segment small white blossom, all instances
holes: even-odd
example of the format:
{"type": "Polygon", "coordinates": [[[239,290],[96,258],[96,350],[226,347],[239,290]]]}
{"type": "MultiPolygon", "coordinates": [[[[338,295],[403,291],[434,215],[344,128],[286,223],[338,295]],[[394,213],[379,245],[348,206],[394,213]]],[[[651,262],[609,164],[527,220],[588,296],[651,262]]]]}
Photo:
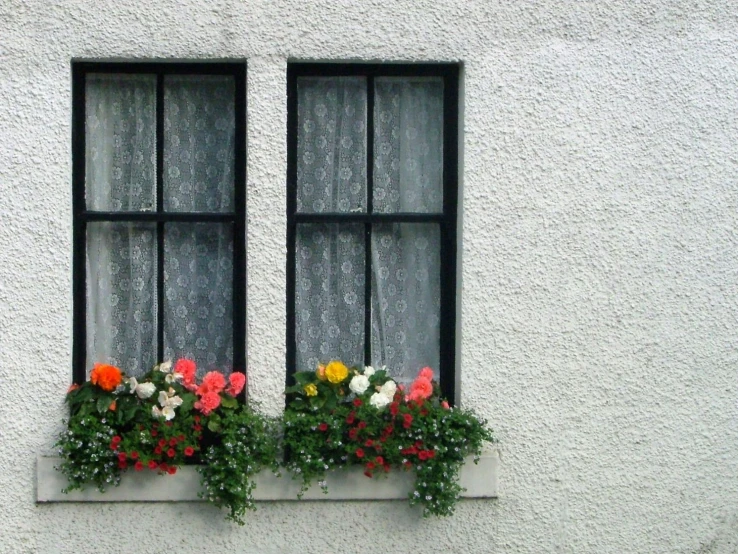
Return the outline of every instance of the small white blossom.
{"type": "Polygon", "coordinates": [[[146,399],[152,396],[156,390],[156,386],[152,383],[141,383],[137,384],[134,390],[138,397],[142,399],[146,399]]]}
{"type": "Polygon", "coordinates": [[[169,384],[176,382],[181,382],[183,378],[183,375],[175,372],[176,373],[167,374],[165,377],[165,382],[169,384]]]}
{"type": "Polygon", "coordinates": [[[167,361],[162,363],[156,368],[160,371],[166,373],[170,372],[172,367],[172,363],[171,361],[167,361]]]}
{"type": "Polygon", "coordinates": [[[369,386],[369,379],[364,375],[357,375],[352,378],[349,384],[349,388],[356,394],[361,394],[365,392],[369,386]]]}
{"type": "Polygon", "coordinates": [[[375,369],[371,366],[367,366],[364,368],[364,372],[363,372],[366,377],[370,377],[375,374],[375,369]]]}
{"type": "Polygon", "coordinates": [[[378,409],[381,409],[385,407],[391,402],[391,398],[388,397],[380,392],[378,392],[373,394],[370,398],[369,403],[378,409]]]}
{"type": "Polygon", "coordinates": [[[396,383],[392,380],[387,380],[381,387],[379,392],[390,399],[393,399],[397,389],[396,383]]]}

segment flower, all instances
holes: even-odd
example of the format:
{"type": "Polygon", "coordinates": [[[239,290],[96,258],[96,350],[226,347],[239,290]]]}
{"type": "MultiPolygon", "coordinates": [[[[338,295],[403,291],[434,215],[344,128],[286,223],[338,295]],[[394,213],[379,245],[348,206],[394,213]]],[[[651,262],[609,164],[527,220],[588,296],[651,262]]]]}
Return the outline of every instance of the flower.
{"type": "Polygon", "coordinates": [[[446,410],[449,410],[450,408],[449,403],[445,400],[444,399],[441,403],[441,407],[446,410]]]}
{"type": "Polygon", "coordinates": [[[244,386],[246,382],[246,376],[242,373],[236,372],[232,372],[229,377],[229,385],[227,389],[226,388],[226,393],[234,397],[238,395],[242,391],[244,386]]]}
{"type": "Polygon", "coordinates": [[[183,375],[183,383],[186,389],[193,391],[197,388],[196,381],[196,366],[195,362],[189,359],[184,358],[177,361],[174,367],[174,372],[183,375]]]}
{"type": "Polygon", "coordinates": [[[318,392],[318,390],[315,384],[311,383],[310,383],[304,386],[305,395],[309,396],[317,396],[318,392]]]}
{"type": "Polygon", "coordinates": [[[359,458],[363,458],[365,454],[363,449],[362,448],[358,448],[355,452],[355,455],[359,458]]]}
{"type": "Polygon", "coordinates": [[[348,368],[341,362],[335,360],[326,365],[325,371],[325,375],[328,381],[334,384],[337,384],[342,382],[347,378],[348,374],[348,368]]]}
{"type": "Polygon", "coordinates": [[[93,384],[98,386],[106,391],[113,391],[122,381],[122,375],[120,369],[111,365],[98,363],[94,365],[91,373],[90,380],[93,384]]]}
{"type": "Polygon", "coordinates": [[[360,407],[363,403],[361,399],[359,398],[355,398],[353,401],[353,405],[356,407],[360,407]]]}
{"type": "Polygon", "coordinates": [[[165,377],[165,382],[169,384],[182,381],[183,377],[182,374],[176,373],[177,372],[173,373],[168,373],[165,377]]]}
{"type": "Polygon", "coordinates": [[[391,399],[393,398],[396,392],[397,388],[397,384],[392,380],[388,380],[381,386],[379,392],[384,395],[391,399]]]}
{"type": "Polygon", "coordinates": [[[194,407],[198,410],[205,415],[209,415],[211,412],[219,407],[221,402],[221,399],[219,394],[215,392],[208,392],[203,394],[199,401],[195,402],[194,407]]]}
{"type": "Polygon", "coordinates": [[[430,381],[432,381],[434,377],[434,375],[433,370],[429,367],[424,367],[424,368],[420,370],[418,376],[426,379],[430,381]]]}
{"type": "Polygon", "coordinates": [[[131,389],[131,393],[135,393],[140,399],[146,399],[152,396],[156,390],[156,386],[152,383],[148,382],[138,384],[135,378],[131,378],[129,381],[129,385],[131,389]]]}
{"type": "Polygon", "coordinates": [[[366,377],[370,377],[375,374],[375,369],[371,366],[366,366],[363,373],[366,377]]]}
{"type": "Polygon", "coordinates": [[[157,469],[158,465],[156,461],[154,460],[150,460],[148,463],[148,467],[153,470],[157,469]]]}
{"type": "Polygon", "coordinates": [[[196,393],[201,396],[207,393],[220,393],[225,388],[226,384],[225,378],[222,373],[215,371],[211,371],[204,376],[201,384],[197,389],[196,393]]]}
{"type": "Polygon", "coordinates": [[[329,426],[325,423],[321,423],[318,427],[318,429],[322,432],[323,432],[327,431],[328,427],[329,426]]]}
{"type": "Polygon", "coordinates": [[[377,392],[372,395],[369,400],[370,405],[371,405],[378,409],[381,409],[388,405],[391,401],[391,399],[380,392],[377,392]]]}
{"type": "Polygon", "coordinates": [[[406,397],[406,401],[413,401],[424,400],[430,397],[433,392],[433,387],[431,381],[423,377],[419,376],[411,385],[410,392],[406,397]]]}
{"type": "Polygon", "coordinates": [[[68,394],[80,388],[80,385],[76,383],[72,383],[74,384],[70,385],[67,391],[67,395],[68,394]]]}
{"type": "Polygon", "coordinates": [[[172,367],[172,363],[171,361],[167,361],[162,363],[157,366],[157,369],[161,372],[167,373],[171,371],[172,367]]]}
{"type": "Polygon", "coordinates": [[[174,457],[176,453],[175,449],[173,448],[169,448],[167,451],[167,456],[172,457],[174,457]]]}
{"type": "Polygon", "coordinates": [[[142,462],[141,461],[137,461],[134,466],[135,471],[142,471],[144,468],[144,466],[142,462]]]}
{"type": "Polygon", "coordinates": [[[116,411],[117,406],[117,402],[116,400],[112,400],[114,401],[110,404],[108,409],[111,411],[116,411]]]}
{"type": "Polygon", "coordinates": [[[167,468],[167,473],[171,475],[172,475],[176,474],[177,470],[176,466],[172,466],[167,468]]]}
{"type": "Polygon", "coordinates": [[[185,446],[184,452],[185,456],[191,456],[193,455],[195,451],[193,447],[189,446],[187,446],[186,448],[185,446]]]}
{"type": "Polygon", "coordinates": [[[324,381],[326,380],[326,376],[325,372],[327,367],[323,364],[319,364],[316,370],[316,375],[319,380],[324,381]]]}
{"type": "Polygon", "coordinates": [[[361,394],[365,392],[369,386],[369,378],[365,375],[355,375],[350,382],[349,387],[356,395],[361,394]]]}

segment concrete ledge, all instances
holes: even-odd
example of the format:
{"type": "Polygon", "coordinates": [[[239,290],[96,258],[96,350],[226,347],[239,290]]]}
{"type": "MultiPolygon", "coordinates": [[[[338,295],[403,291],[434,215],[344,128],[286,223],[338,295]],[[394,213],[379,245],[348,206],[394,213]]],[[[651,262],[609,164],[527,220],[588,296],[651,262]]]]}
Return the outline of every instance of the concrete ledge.
{"type": "MultiPolygon", "coordinates": [[[[120,486],[110,488],[103,494],[92,488],[65,494],[60,491],[67,485],[66,477],[55,469],[61,460],[53,457],[37,457],[37,502],[183,502],[202,501],[196,496],[200,489],[200,476],[193,466],[182,467],[175,475],[159,475],[148,470],[139,473],[129,470],[123,474],[120,486]]],[[[406,499],[412,488],[414,473],[393,470],[385,477],[368,479],[360,468],[329,473],[327,477],[329,493],[324,495],[318,486],[314,486],[304,494],[304,500],[381,500],[406,499]]],[[[497,496],[497,485],[499,458],[495,451],[482,456],[477,466],[469,459],[461,471],[460,484],[468,490],[461,496],[469,498],[492,498],[497,496]]],[[[254,497],[257,501],[285,501],[296,500],[300,481],[293,480],[288,472],[283,472],[282,477],[278,478],[270,473],[263,472],[257,476],[254,497]]]]}

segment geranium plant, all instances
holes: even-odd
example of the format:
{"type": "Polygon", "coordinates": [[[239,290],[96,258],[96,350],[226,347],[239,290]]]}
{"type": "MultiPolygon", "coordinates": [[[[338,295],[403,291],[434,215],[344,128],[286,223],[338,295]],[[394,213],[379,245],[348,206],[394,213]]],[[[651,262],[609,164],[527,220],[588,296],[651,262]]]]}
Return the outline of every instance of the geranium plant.
{"type": "Polygon", "coordinates": [[[276,421],[259,414],[236,399],[246,385],[243,373],[232,372],[228,378],[218,371],[211,371],[198,381],[194,361],[181,359],[175,364],[168,362],[159,364],[141,378],[127,377],[115,366],[100,364],[94,365],[88,382],[70,387],[66,399],[70,409],[70,418],[56,445],[63,460],[59,468],[67,477],[69,484],[65,492],[93,484],[103,493],[107,486],[119,484],[121,472],[128,469],[173,474],[185,463],[199,463],[204,491],[202,496],[215,504],[229,509],[229,518],[241,523],[245,509],[253,509],[253,476],[264,467],[276,467],[279,427],[276,421]],[[223,466],[239,468],[225,478],[223,466]],[[231,449],[234,434],[238,435],[238,448],[231,449]]]}
{"type": "Polygon", "coordinates": [[[472,455],[477,461],[484,443],[494,441],[486,422],[469,411],[451,407],[443,400],[430,368],[423,368],[407,390],[392,379],[385,368],[359,367],[349,368],[339,361],[332,361],[314,371],[295,373],[295,385],[287,388],[289,401],[285,413],[284,443],[287,451],[287,466],[302,482],[301,495],[316,481],[327,492],[325,477],[326,471],[351,465],[361,465],[367,477],[372,478],[396,470],[415,471],[415,486],[409,496],[410,503],[423,505],[423,516],[452,514],[462,489],[458,483],[459,471],[467,456],[472,455]]]}

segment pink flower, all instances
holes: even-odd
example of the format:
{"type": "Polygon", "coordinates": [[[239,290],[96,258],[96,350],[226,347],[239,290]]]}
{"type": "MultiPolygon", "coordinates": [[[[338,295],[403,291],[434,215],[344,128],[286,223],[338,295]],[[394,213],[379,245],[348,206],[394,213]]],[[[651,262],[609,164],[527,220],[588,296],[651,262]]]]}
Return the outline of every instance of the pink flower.
{"type": "Polygon", "coordinates": [[[411,385],[410,392],[406,397],[406,401],[418,401],[427,399],[433,394],[433,387],[431,381],[421,376],[419,376],[411,385]]]}
{"type": "Polygon", "coordinates": [[[238,395],[242,391],[244,386],[246,382],[246,376],[242,373],[235,372],[230,374],[229,379],[230,386],[226,389],[226,393],[234,397],[238,395]]]}
{"type": "Polygon", "coordinates": [[[221,399],[219,394],[215,392],[207,392],[202,395],[199,401],[195,402],[194,407],[198,410],[204,415],[208,415],[214,410],[218,408],[221,402],[221,399]]]}
{"type": "Polygon", "coordinates": [[[441,402],[441,407],[446,410],[449,410],[450,408],[450,407],[447,401],[445,401],[445,400],[441,402]]]}
{"type": "Polygon", "coordinates": [[[430,367],[425,367],[420,371],[418,376],[427,379],[427,380],[432,381],[434,376],[433,371],[430,367]]]}
{"type": "Polygon", "coordinates": [[[198,388],[196,392],[197,395],[202,396],[208,393],[220,393],[225,387],[226,383],[224,375],[217,371],[211,371],[205,375],[200,386],[198,388]]]}
{"type": "Polygon", "coordinates": [[[196,382],[196,364],[192,360],[183,358],[177,361],[174,367],[174,372],[177,373],[182,374],[183,378],[183,384],[188,390],[192,391],[197,387],[196,382]]]}

